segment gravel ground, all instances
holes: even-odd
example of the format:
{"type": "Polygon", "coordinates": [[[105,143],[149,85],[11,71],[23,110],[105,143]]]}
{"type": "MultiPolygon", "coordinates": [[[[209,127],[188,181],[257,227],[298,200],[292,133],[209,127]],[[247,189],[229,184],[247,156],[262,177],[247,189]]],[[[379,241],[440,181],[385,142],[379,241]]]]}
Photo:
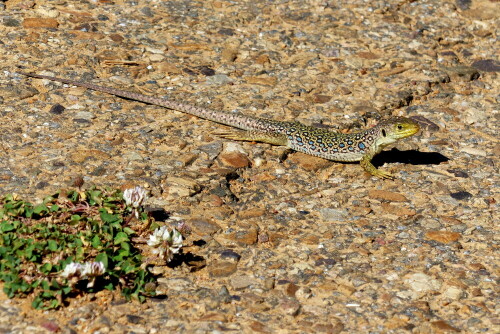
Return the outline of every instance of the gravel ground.
{"type": "Polygon", "coordinates": [[[491,0],[351,1],[210,1],[49,1],[15,0],[0,2],[1,24],[0,59],[4,65],[0,80],[1,125],[0,194],[15,193],[34,202],[83,178],[85,187],[144,185],[151,193],[148,206],[165,209],[192,229],[184,248],[207,264],[203,268],[158,266],[154,270],[161,275],[157,289],[167,297],[150,299],[144,303],[126,302],[117,293],[103,292],[73,300],[67,308],[44,312],[31,310],[29,300],[0,298],[0,333],[192,333],[218,332],[303,333],[499,333],[498,292],[499,112],[499,2],[491,0]],[[206,107],[283,120],[295,120],[336,130],[363,128],[391,115],[411,116],[422,123],[422,132],[377,156],[376,165],[397,175],[396,181],[378,180],[364,173],[359,165],[326,161],[265,144],[227,141],[211,134],[222,126],[184,114],[83,89],[13,74],[18,68],[118,87],[206,107]]]}

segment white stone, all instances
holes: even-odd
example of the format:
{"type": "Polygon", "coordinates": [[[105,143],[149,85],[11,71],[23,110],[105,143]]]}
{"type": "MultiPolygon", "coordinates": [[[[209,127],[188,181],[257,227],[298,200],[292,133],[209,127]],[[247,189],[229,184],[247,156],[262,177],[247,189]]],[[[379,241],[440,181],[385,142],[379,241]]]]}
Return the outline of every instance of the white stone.
{"type": "Polygon", "coordinates": [[[416,292],[423,292],[439,290],[442,284],[441,282],[437,280],[430,276],[423,273],[415,273],[407,276],[409,277],[404,282],[409,285],[412,290],[416,292]]]}
{"type": "Polygon", "coordinates": [[[455,286],[450,286],[444,291],[443,295],[449,298],[454,300],[458,300],[462,298],[464,295],[464,294],[463,290],[455,286]]]}

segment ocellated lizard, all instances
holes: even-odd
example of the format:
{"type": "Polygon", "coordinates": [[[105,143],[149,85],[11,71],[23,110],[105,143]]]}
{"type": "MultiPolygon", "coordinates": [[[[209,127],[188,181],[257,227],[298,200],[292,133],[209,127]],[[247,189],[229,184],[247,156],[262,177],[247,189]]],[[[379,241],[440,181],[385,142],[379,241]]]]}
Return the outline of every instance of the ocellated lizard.
{"type": "Polygon", "coordinates": [[[217,134],[225,138],[234,140],[255,141],[285,146],[297,151],[335,161],[348,162],[360,161],[361,166],[370,174],[380,178],[393,179],[393,175],[378,169],[371,163],[371,159],[385,147],[399,140],[413,135],[418,132],[420,128],[417,122],[411,119],[402,117],[394,117],[382,122],[371,128],[353,133],[345,134],[305,125],[299,122],[281,121],[242,115],[228,112],[211,110],[165,99],[108,87],[67,79],[30,73],[18,72],[21,74],[32,77],[60,82],[110,94],[117,96],[179,111],[218,123],[230,126],[240,130],[230,129],[221,131],[217,134]]]}

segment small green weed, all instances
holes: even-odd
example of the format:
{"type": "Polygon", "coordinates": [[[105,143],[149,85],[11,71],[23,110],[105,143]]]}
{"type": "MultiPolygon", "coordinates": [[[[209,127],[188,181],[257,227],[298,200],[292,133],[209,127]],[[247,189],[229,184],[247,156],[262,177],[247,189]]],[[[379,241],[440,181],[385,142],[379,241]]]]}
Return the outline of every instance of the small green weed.
{"type": "MultiPolygon", "coordinates": [[[[128,207],[124,202],[122,192],[96,189],[91,189],[84,192],[70,191],[65,194],[59,193],[44,199],[43,203],[36,205],[26,202],[13,195],[6,196],[0,202],[0,281],[4,282],[4,291],[8,297],[33,297],[32,306],[38,309],[56,308],[63,305],[67,297],[85,292],[94,292],[104,289],[119,289],[127,299],[133,298],[143,301],[149,293],[146,287],[155,280],[143,263],[141,253],[132,240],[137,234],[128,224],[132,212],[138,217],[137,209],[128,207]],[[67,266],[74,266],[78,270],[88,270],[78,263],[88,263],[88,268],[97,268],[100,275],[89,276],[87,285],[68,276],[61,275],[67,266]]],[[[143,212],[139,218],[149,224],[147,215],[143,212]]],[[[154,223],[148,226],[158,226],[154,223]]]]}

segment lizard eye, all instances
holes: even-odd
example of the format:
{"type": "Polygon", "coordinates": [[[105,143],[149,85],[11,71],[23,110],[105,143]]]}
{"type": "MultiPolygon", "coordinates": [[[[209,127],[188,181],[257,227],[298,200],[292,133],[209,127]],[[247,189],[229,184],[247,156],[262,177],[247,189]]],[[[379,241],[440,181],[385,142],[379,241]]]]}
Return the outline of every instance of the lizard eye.
{"type": "Polygon", "coordinates": [[[398,124],[397,127],[398,130],[402,130],[403,128],[404,127],[400,124],[398,124]]]}
{"type": "Polygon", "coordinates": [[[386,133],[385,129],[382,129],[382,133],[383,137],[386,137],[386,133]]]}

